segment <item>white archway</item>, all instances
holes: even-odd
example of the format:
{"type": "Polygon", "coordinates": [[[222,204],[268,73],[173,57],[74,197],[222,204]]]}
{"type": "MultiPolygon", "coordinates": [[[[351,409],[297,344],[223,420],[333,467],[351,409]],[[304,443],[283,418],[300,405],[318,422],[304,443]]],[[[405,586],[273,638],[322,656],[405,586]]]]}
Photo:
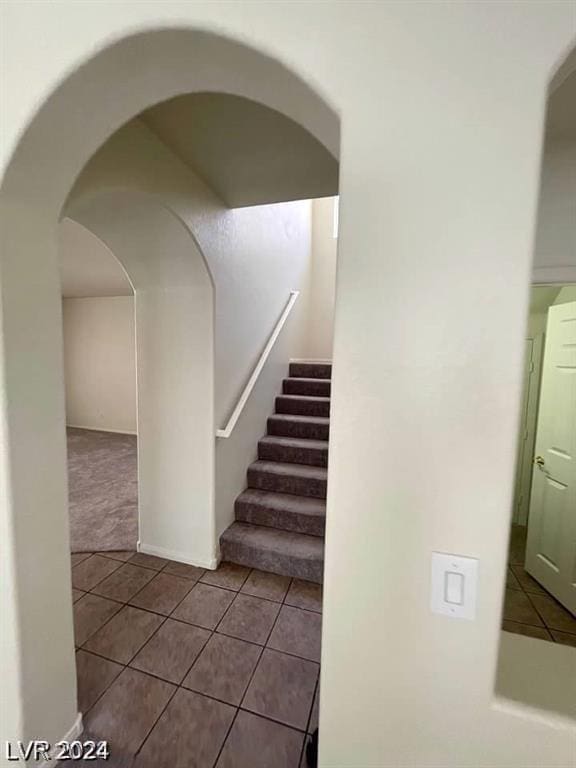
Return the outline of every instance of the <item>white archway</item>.
{"type": "Polygon", "coordinates": [[[211,568],[217,564],[214,498],[214,289],[208,267],[192,235],[184,222],[152,195],[129,189],[112,189],[76,198],[68,205],[67,215],[93,232],[110,248],[125,270],[134,289],[136,334],[139,507],[139,550],[145,552],[211,568]]]}
{"type": "Polygon", "coordinates": [[[9,677],[5,682],[14,703],[7,731],[14,740],[43,737],[53,742],[67,733],[77,714],[70,583],[64,427],[64,394],[61,339],[61,315],[56,228],[76,178],[97,149],[122,125],[148,107],[182,93],[198,91],[223,92],[250,98],[289,116],[302,125],[336,156],[339,143],[339,117],[304,81],[275,60],[238,42],[195,29],[163,29],[128,36],[103,50],[70,75],[45,101],[19,142],[7,168],[0,192],[0,226],[3,232],[3,302],[5,386],[4,395],[8,420],[2,427],[2,437],[10,459],[5,480],[10,503],[8,558],[6,564],[15,585],[6,619],[11,625],[9,677]],[[52,650],[50,664],[37,653],[36,640],[42,634],[52,650]]]}

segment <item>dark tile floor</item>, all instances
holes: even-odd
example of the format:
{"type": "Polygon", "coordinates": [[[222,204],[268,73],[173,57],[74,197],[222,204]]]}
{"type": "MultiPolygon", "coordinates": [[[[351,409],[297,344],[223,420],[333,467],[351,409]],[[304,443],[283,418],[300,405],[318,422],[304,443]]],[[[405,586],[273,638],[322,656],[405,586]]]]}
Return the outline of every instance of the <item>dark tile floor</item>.
{"type": "MultiPolygon", "coordinates": [[[[224,563],[217,571],[209,571],[134,552],[72,554],[72,570],[79,706],[84,716],[85,738],[107,739],[112,755],[107,765],[118,768],[304,768],[304,749],[307,736],[317,727],[322,598],[320,586],[224,563]]],[[[503,630],[576,646],[576,620],[524,571],[525,529],[515,527],[511,537],[503,630]]]]}
{"type": "Polygon", "coordinates": [[[505,597],[502,628],[506,631],[555,642],[576,647],[576,619],[524,570],[526,539],[526,527],[513,526],[510,543],[506,593],[505,597]]]}
{"type": "Polygon", "coordinates": [[[317,727],[322,598],[320,586],[224,563],[214,572],[131,552],[72,554],[72,570],[79,706],[84,718],[85,731],[82,738],[107,739],[111,754],[106,766],[126,768],[297,768],[305,766],[304,747],[308,735],[317,727]]]}

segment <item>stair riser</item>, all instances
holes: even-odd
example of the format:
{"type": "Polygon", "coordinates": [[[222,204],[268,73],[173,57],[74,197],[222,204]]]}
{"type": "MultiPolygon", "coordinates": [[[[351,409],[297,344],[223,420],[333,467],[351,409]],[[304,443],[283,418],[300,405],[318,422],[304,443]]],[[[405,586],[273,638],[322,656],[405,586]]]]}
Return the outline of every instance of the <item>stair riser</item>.
{"type": "Polygon", "coordinates": [[[278,396],[276,399],[276,413],[324,417],[329,417],[330,409],[330,402],[322,400],[294,400],[286,397],[278,396]]]}
{"type": "Polygon", "coordinates": [[[233,543],[223,540],[221,544],[221,555],[223,560],[245,566],[290,577],[321,583],[323,578],[323,559],[313,560],[284,555],[277,552],[269,552],[250,547],[243,543],[233,543]]]}
{"type": "Polygon", "coordinates": [[[275,509],[252,504],[237,500],[235,506],[235,519],[242,522],[321,537],[325,535],[325,518],[321,516],[315,516],[300,514],[291,511],[275,509]]]}
{"type": "Polygon", "coordinates": [[[312,449],[286,446],[272,445],[262,442],[258,445],[258,459],[263,460],[274,461],[288,463],[301,464],[326,468],[328,463],[328,449],[312,449]]]}
{"type": "Polygon", "coordinates": [[[288,421],[277,421],[272,418],[268,418],[268,434],[270,435],[319,440],[329,440],[329,424],[312,424],[288,421]]]}
{"type": "Polygon", "coordinates": [[[290,363],[289,370],[290,377],[325,379],[331,379],[331,364],[315,363],[290,363]]]}
{"type": "Polygon", "coordinates": [[[325,480],[314,478],[303,478],[295,476],[280,475],[251,469],[249,468],[247,473],[248,487],[268,491],[279,493],[284,493],[315,498],[326,499],[326,490],[327,484],[325,480]]]}
{"type": "Polygon", "coordinates": [[[283,394],[311,396],[330,397],[331,391],[331,382],[328,380],[318,379],[307,381],[304,379],[293,378],[295,379],[283,379],[283,394]]]}

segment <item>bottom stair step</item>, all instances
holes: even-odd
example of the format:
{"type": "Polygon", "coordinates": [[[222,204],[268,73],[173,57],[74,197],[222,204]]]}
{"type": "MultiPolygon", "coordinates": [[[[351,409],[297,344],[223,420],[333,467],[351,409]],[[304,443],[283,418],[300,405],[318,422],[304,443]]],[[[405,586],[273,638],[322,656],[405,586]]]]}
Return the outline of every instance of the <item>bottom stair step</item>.
{"type": "Polygon", "coordinates": [[[323,571],[324,542],[322,538],[245,523],[235,522],[222,535],[220,540],[222,559],[231,562],[265,571],[315,582],[322,583],[323,571]]]}

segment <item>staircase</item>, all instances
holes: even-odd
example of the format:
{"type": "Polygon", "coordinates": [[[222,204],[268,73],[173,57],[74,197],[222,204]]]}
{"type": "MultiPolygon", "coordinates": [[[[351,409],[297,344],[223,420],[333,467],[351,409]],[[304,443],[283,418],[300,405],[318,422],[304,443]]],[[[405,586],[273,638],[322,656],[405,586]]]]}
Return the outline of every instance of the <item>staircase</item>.
{"type": "Polygon", "coordinates": [[[268,418],[267,433],[258,443],[258,459],[247,470],[248,487],[237,499],[235,505],[235,521],[220,538],[222,558],[227,561],[279,574],[322,583],[326,500],[331,373],[331,363],[299,362],[289,364],[289,377],[283,380],[282,394],[276,398],[276,413],[268,418]]]}

